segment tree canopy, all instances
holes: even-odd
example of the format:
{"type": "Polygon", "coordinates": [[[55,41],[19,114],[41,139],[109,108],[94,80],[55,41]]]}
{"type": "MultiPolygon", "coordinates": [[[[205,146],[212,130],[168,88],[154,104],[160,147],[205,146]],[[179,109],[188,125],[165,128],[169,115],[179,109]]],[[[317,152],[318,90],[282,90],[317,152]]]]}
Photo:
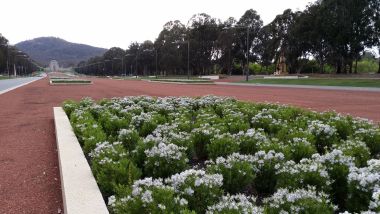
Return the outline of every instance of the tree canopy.
{"type": "MultiPolygon", "coordinates": [[[[327,67],[337,73],[357,73],[357,63],[363,56],[368,49],[380,49],[380,5],[379,0],[319,0],[309,5],[302,11],[285,10],[282,14],[277,15],[273,21],[264,26],[261,16],[253,9],[249,9],[237,20],[232,17],[222,21],[207,14],[203,13],[193,15],[186,25],[177,20],[167,22],[155,41],[134,42],[125,50],[112,48],[97,60],[107,60],[113,63],[113,70],[105,64],[103,68],[88,69],[89,65],[94,64],[94,59],[82,63],[76,71],[108,75],[121,74],[126,73],[140,75],[165,74],[185,75],[188,62],[192,74],[197,75],[214,73],[235,74],[241,74],[246,66],[247,58],[250,64],[258,64],[261,70],[274,71],[281,54],[285,57],[288,72],[293,73],[310,72],[310,65],[314,71],[325,73],[327,67]],[[114,60],[120,57],[124,60],[114,60]]],[[[249,65],[251,72],[258,72],[257,68],[249,65]]]]}

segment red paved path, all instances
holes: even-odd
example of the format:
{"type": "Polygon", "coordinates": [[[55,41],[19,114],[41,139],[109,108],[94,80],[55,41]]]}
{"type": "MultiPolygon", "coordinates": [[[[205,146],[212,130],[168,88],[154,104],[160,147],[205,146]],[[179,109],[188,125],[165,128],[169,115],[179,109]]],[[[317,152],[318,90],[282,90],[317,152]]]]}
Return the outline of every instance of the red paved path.
{"type": "Polygon", "coordinates": [[[321,111],[334,109],[339,112],[347,113],[380,121],[380,93],[374,92],[333,91],[309,89],[231,86],[213,85],[182,85],[155,83],[150,83],[142,81],[126,81],[102,79],[94,79],[94,85],[78,86],[49,86],[46,78],[0,96],[0,213],[57,213],[58,209],[62,209],[62,203],[52,110],[52,106],[58,106],[66,99],[80,99],[85,96],[90,96],[96,99],[106,97],[134,95],[173,96],[177,95],[194,96],[212,94],[216,95],[233,96],[239,99],[254,101],[263,101],[278,102],[310,108],[321,111]]]}

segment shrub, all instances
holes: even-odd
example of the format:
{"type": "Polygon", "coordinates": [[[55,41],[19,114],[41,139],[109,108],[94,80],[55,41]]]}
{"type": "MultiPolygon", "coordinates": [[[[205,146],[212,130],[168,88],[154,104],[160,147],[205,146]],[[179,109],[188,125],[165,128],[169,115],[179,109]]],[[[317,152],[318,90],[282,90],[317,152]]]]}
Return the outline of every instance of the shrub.
{"type": "Polygon", "coordinates": [[[334,204],[338,205],[341,211],[345,210],[346,206],[346,200],[348,196],[348,184],[347,177],[349,172],[349,168],[354,166],[354,159],[348,156],[345,156],[341,150],[334,150],[324,155],[315,154],[312,158],[314,162],[323,164],[325,166],[331,180],[332,180],[331,187],[331,191],[330,195],[332,200],[333,200],[334,204]]]}
{"type": "Polygon", "coordinates": [[[211,139],[209,144],[205,147],[208,153],[208,157],[212,159],[214,159],[221,156],[225,157],[231,154],[239,151],[239,144],[236,140],[235,137],[228,133],[224,133],[226,134],[216,135],[211,139]]]}
{"type": "Polygon", "coordinates": [[[342,151],[345,156],[352,157],[354,158],[355,164],[356,166],[361,167],[365,166],[371,155],[369,149],[363,141],[355,140],[347,140],[343,142],[338,146],[337,145],[337,149],[342,151]]]}
{"type": "Polygon", "coordinates": [[[144,151],[146,155],[145,166],[144,170],[146,175],[158,178],[160,177],[165,178],[171,175],[185,170],[188,166],[187,164],[188,160],[185,153],[186,149],[185,147],[179,147],[174,144],[166,144],[162,142],[154,146],[150,149],[144,151]]]}
{"type": "Polygon", "coordinates": [[[293,161],[287,161],[283,166],[277,173],[278,177],[277,188],[301,189],[310,186],[316,187],[317,191],[321,191],[330,192],[330,187],[331,181],[328,174],[327,170],[325,166],[317,162],[315,162],[309,159],[303,159],[297,164],[293,161]]]}
{"type": "Polygon", "coordinates": [[[229,195],[223,196],[221,200],[216,204],[208,207],[206,214],[215,214],[213,213],[222,214],[238,214],[242,213],[259,214],[263,213],[263,209],[255,205],[255,198],[251,196],[246,196],[242,194],[239,194],[235,195],[229,195]]]}
{"type": "Polygon", "coordinates": [[[373,158],[379,158],[380,156],[380,130],[374,129],[375,128],[371,128],[363,129],[365,128],[360,128],[355,132],[355,136],[356,136],[360,137],[358,138],[364,141],[370,150],[372,159],[373,158]]]}
{"type": "Polygon", "coordinates": [[[71,113],[76,109],[78,108],[78,104],[75,101],[71,100],[67,100],[65,101],[64,101],[62,106],[67,116],[70,118],[71,113]]]}
{"type": "Polygon", "coordinates": [[[272,196],[264,200],[264,212],[269,214],[286,213],[317,213],[334,214],[334,208],[333,204],[329,201],[328,196],[322,193],[318,193],[313,189],[308,190],[302,189],[297,189],[292,191],[287,189],[278,189],[276,193],[272,196]]]}
{"type": "Polygon", "coordinates": [[[278,119],[274,118],[272,114],[277,111],[272,109],[270,110],[264,108],[263,110],[258,113],[251,119],[252,127],[257,129],[261,128],[265,130],[265,132],[272,136],[277,134],[277,132],[281,130],[286,123],[285,123],[280,119],[278,119]]]}
{"type": "Polygon", "coordinates": [[[350,212],[359,212],[365,210],[369,207],[371,198],[373,194],[376,190],[380,189],[380,160],[373,159],[368,161],[368,167],[360,168],[355,167],[351,167],[348,177],[349,196],[347,202],[347,207],[350,212]]]}
{"type": "Polygon", "coordinates": [[[191,139],[194,144],[195,150],[196,155],[198,159],[205,159],[207,158],[207,154],[206,147],[210,142],[213,137],[221,131],[217,129],[212,127],[208,124],[209,125],[203,125],[199,128],[196,128],[192,130],[191,135],[191,139]]]}
{"type": "Polygon", "coordinates": [[[277,153],[273,151],[266,152],[260,151],[254,154],[252,162],[254,170],[256,176],[253,182],[253,185],[260,196],[270,195],[274,192],[277,182],[277,175],[276,173],[279,168],[281,168],[281,164],[284,159],[284,155],[281,153],[277,153]]]}
{"type": "Polygon", "coordinates": [[[311,143],[305,138],[300,138],[296,137],[289,141],[288,141],[283,150],[283,152],[287,158],[288,160],[292,160],[296,162],[298,162],[303,159],[307,158],[311,158],[311,156],[317,152],[315,146],[311,143]]]}
{"type": "Polygon", "coordinates": [[[333,127],[318,120],[314,120],[313,122],[312,120],[308,127],[309,132],[315,136],[316,147],[318,152],[321,154],[325,153],[325,151],[326,151],[332,147],[337,140],[336,133],[336,129],[333,127]]]}
{"type": "Polygon", "coordinates": [[[259,149],[260,144],[262,144],[269,143],[269,139],[266,136],[263,129],[249,129],[245,132],[239,132],[236,136],[236,138],[240,146],[240,153],[245,154],[255,154],[259,149]]]}
{"type": "Polygon", "coordinates": [[[119,130],[118,135],[118,140],[123,143],[124,147],[129,151],[132,151],[135,147],[138,142],[139,140],[140,142],[140,137],[137,131],[132,127],[132,128],[127,129],[123,129],[119,130]]]}
{"type": "Polygon", "coordinates": [[[248,185],[252,184],[254,177],[255,177],[252,165],[252,156],[241,155],[237,153],[234,153],[226,158],[222,157],[217,158],[214,163],[214,161],[208,162],[207,167],[207,172],[214,173],[223,175],[223,189],[230,193],[236,193],[244,191],[248,185]]]}
{"type": "Polygon", "coordinates": [[[187,203],[186,199],[181,198],[176,195],[173,188],[169,186],[163,184],[162,180],[154,180],[151,178],[147,178],[135,181],[133,185],[129,195],[122,197],[110,196],[108,204],[112,211],[117,214],[132,213],[130,214],[139,213],[150,213],[154,214],[163,213],[181,213],[185,212],[187,203]]]}
{"type": "Polygon", "coordinates": [[[140,169],[136,167],[134,163],[128,159],[124,149],[120,143],[116,142],[116,143],[103,142],[97,144],[95,149],[89,154],[91,158],[91,164],[94,175],[100,188],[105,195],[108,196],[115,194],[118,185],[125,185],[132,184],[134,180],[139,179],[142,173],[140,169]]]}
{"type": "Polygon", "coordinates": [[[188,201],[189,208],[199,213],[204,213],[208,206],[215,204],[223,193],[222,187],[223,183],[223,179],[222,175],[218,174],[208,174],[202,170],[198,170],[190,169],[174,175],[167,179],[166,181],[169,185],[173,187],[176,192],[182,197],[188,201]]]}

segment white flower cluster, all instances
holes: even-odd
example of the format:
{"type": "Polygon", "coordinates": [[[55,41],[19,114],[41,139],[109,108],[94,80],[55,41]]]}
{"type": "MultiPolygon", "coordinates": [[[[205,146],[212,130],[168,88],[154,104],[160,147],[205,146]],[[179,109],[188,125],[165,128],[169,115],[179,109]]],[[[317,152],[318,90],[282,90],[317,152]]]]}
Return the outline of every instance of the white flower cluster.
{"type": "Polygon", "coordinates": [[[131,123],[136,127],[137,127],[141,126],[144,122],[148,122],[152,120],[152,113],[150,112],[147,113],[143,112],[142,111],[140,115],[134,115],[132,118],[131,123]]]}
{"type": "Polygon", "coordinates": [[[194,128],[192,131],[192,133],[200,133],[207,136],[211,136],[216,135],[220,133],[220,130],[211,126],[210,124],[206,123],[207,124],[202,124],[201,127],[197,128],[194,128]]]}
{"type": "Polygon", "coordinates": [[[368,153],[370,153],[370,151],[365,142],[364,142],[360,140],[354,140],[350,139],[350,140],[343,141],[342,143],[337,146],[334,146],[343,151],[352,150],[354,148],[359,148],[359,147],[363,149],[368,153]]]}
{"type": "MultiPolygon", "coordinates": [[[[206,186],[211,188],[214,187],[221,187],[223,184],[223,176],[220,174],[207,174],[204,170],[200,170],[190,169],[171,176],[170,178],[166,179],[166,182],[172,186],[176,191],[181,191],[181,187],[187,183],[185,182],[189,182],[189,179],[194,179],[194,183],[190,186],[198,187],[202,185],[202,186],[206,186]]],[[[190,189],[186,189],[185,192],[186,193],[191,195],[194,191],[190,189]]]]}
{"type": "Polygon", "coordinates": [[[336,133],[336,129],[333,127],[327,124],[325,124],[321,121],[317,120],[312,120],[308,126],[308,129],[310,133],[317,135],[323,135],[327,137],[331,137],[336,133]]]}
{"type": "Polygon", "coordinates": [[[180,147],[174,144],[170,144],[160,143],[159,144],[154,146],[150,149],[144,151],[147,157],[157,157],[164,158],[167,160],[179,160],[184,157],[184,152],[188,149],[184,147],[180,147]]]}
{"type": "Polygon", "coordinates": [[[349,172],[348,179],[349,183],[354,183],[358,184],[357,188],[364,191],[368,192],[372,192],[378,189],[380,189],[380,160],[376,159],[372,159],[367,162],[368,166],[368,167],[359,168],[355,167],[351,167],[349,172]]]}
{"type": "Polygon", "coordinates": [[[353,167],[354,165],[354,158],[350,157],[344,155],[342,151],[337,149],[334,149],[334,150],[323,155],[321,155],[317,153],[312,155],[312,160],[317,163],[332,165],[338,164],[347,166],[348,167],[353,167]]]}
{"type": "Polygon", "coordinates": [[[127,154],[117,149],[117,147],[122,148],[122,143],[120,142],[115,142],[111,143],[107,141],[103,142],[101,142],[97,143],[95,148],[89,153],[89,156],[94,159],[96,159],[100,158],[99,163],[102,164],[109,163],[113,161],[109,158],[111,157],[114,157],[118,159],[122,157],[125,157],[127,154]]]}
{"type": "Polygon", "coordinates": [[[311,145],[311,143],[305,138],[294,137],[293,139],[292,137],[292,143],[297,144],[311,145]]]}
{"type": "Polygon", "coordinates": [[[272,116],[272,113],[274,113],[278,111],[277,109],[266,109],[264,108],[254,116],[251,120],[252,123],[259,123],[264,120],[269,120],[270,124],[275,125],[284,125],[287,123],[282,123],[284,122],[280,119],[277,119],[272,116]]]}
{"type": "Polygon", "coordinates": [[[280,163],[283,162],[284,158],[285,158],[283,153],[276,153],[275,151],[271,150],[267,152],[263,151],[259,151],[253,156],[254,170],[257,172],[261,171],[263,167],[264,167],[266,163],[270,163],[275,164],[275,168],[276,170],[280,168],[280,163]]]}
{"type": "Polygon", "coordinates": [[[210,95],[206,96],[205,96],[199,99],[197,99],[195,100],[199,106],[206,106],[213,105],[226,102],[232,100],[231,98],[227,97],[222,97],[210,95]]]}
{"type": "Polygon", "coordinates": [[[265,134],[263,129],[249,129],[245,132],[241,131],[240,132],[236,134],[236,136],[238,139],[242,137],[245,137],[250,138],[254,140],[259,143],[264,143],[269,142],[269,140],[265,134]]]}
{"type": "Polygon", "coordinates": [[[264,213],[262,208],[259,207],[255,205],[255,198],[251,196],[247,196],[242,194],[232,195],[227,195],[222,197],[222,199],[216,204],[208,207],[206,214],[210,214],[219,213],[223,211],[226,212],[230,211],[231,212],[237,212],[245,214],[260,214],[264,213]]]}
{"type": "Polygon", "coordinates": [[[277,171],[277,174],[281,174],[281,173],[293,175],[297,175],[305,173],[317,173],[322,177],[326,179],[326,185],[330,185],[331,183],[329,175],[327,171],[327,167],[322,164],[314,161],[310,159],[303,159],[297,164],[292,160],[284,163],[281,169],[277,171]]]}
{"type": "MultiPolygon", "coordinates": [[[[319,193],[318,195],[314,188],[311,188],[307,190],[305,189],[299,189],[292,191],[291,191],[287,189],[281,189],[283,188],[279,189],[278,189],[276,193],[274,193],[271,197],[264,199],[264,203],[268,205],[269,207],[274,208],[280,208],[285,205],[288,205],[285,207],[290,207],[290,213],[300,213],[304,208],[297,205],[296,203],[301,200],[305,200],[306,199],[314,201],[317,203],[330,203],[327,196],[323,193],[319,193]]],[[[279,213],[289,213],[284,211],[279,213]]]]}
{"type": "Polygon", "coordinates": [[[370,203],[369,208],[372,210],[379,210],[380,212],[380,189],[377,189],[377,190],[373,192],[372,197],[372,199],[370,203]]]}

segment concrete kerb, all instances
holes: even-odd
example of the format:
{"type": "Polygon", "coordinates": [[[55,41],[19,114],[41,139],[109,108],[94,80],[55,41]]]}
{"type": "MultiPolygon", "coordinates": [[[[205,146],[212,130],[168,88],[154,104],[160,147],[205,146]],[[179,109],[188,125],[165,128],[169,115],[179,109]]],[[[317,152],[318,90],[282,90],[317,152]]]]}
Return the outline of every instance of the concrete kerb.
{"type": "Polygon", "coordinates": [[[64,213],[69,214],[81,214],[85,213],[98,214],[109,214],[101,193],[80,145],[74,133],[68,118],[62,107],[53,107],[54,114],[55,128],[58,153],[60,174],[64,209],[64,213]]]}
{"type": "Polygon", "coordinates": [[[8,92],[18,88],[29,84],[36,81],[41,79],[45,77],[42,77],[34,80],[29,81],[31,82],[27,82],[17,86],[13,87],[0,91],[0,95],[8,92]]]}

